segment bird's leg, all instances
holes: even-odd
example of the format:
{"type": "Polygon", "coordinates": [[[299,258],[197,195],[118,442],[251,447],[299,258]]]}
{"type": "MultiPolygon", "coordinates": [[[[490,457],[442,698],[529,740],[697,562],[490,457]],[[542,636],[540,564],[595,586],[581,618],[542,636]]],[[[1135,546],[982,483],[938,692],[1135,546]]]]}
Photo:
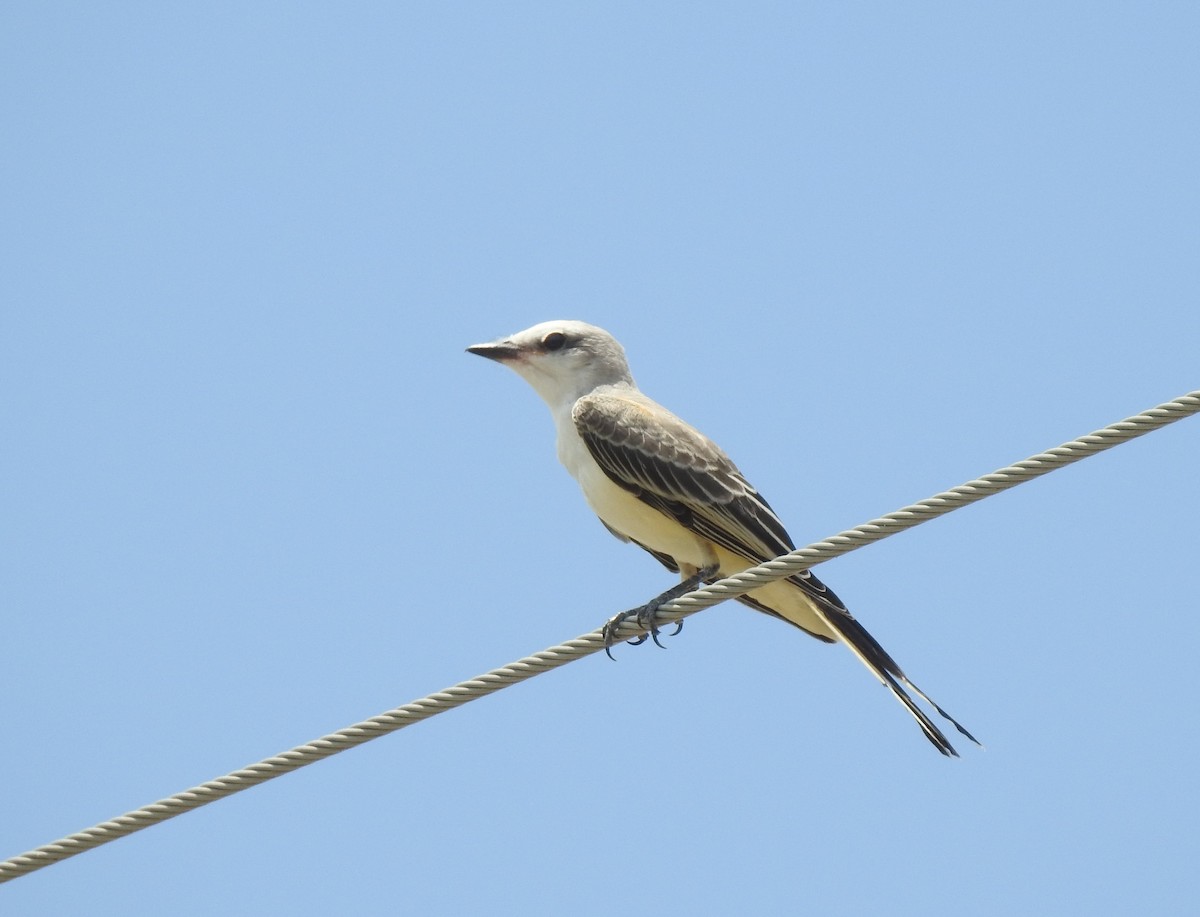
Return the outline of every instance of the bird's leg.
{"type": "MultiPolygon", "coordinates": [[[[647,632],[656,645],[663,647],[659,639],[660,630],[656,620],[657,612],[661,606],[694,590],[717,573],[718,568],[715,564],[699,570],[693,575],[641,606],[622,612],[610,618],[602,628],[606,654],[613,660],[611,650],[618,628],[632,617],[641,628],[647,632]]],[[[632,645],[639,645],[647,640],[644,634],[636,638],[626,641],[632,645]]],[[[683,626],[680,619],[672,635],[678,634],[683,626]]]]}

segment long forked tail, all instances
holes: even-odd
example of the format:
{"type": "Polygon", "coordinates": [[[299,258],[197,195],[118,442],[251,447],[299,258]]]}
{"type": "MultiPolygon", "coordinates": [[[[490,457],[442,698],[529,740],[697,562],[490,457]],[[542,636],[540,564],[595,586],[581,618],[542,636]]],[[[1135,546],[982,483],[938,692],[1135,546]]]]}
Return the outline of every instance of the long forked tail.
{"type": "Polygon", "coordinates": [[[975,737],[911,681],[906,676],[895,661],[863,626],[849,612],[819,607],[819,614],[841,638],[855,656],[884,684],[913,717],[931,743],[944,755],[958,757],[958,753],[938,727],[904,690],[905,685],[954,726],[958,732],[977,745],[983,746],[975,737]]]}

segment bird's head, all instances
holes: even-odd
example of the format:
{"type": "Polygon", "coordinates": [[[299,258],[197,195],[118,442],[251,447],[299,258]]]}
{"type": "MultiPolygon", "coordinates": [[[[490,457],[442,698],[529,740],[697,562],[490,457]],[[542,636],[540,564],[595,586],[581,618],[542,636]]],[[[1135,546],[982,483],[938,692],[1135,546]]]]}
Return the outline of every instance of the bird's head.
{"type": "Polygon", "coordinates": [[[633,383],[622,347],[609,333],[600,328],[580,321],[561,320],[541,323],[505,338],[467,348],[468,352],[489,358],[508,366],[524,378],[553,409],[572,402],[599,386],[608,384],[633,383]]]}

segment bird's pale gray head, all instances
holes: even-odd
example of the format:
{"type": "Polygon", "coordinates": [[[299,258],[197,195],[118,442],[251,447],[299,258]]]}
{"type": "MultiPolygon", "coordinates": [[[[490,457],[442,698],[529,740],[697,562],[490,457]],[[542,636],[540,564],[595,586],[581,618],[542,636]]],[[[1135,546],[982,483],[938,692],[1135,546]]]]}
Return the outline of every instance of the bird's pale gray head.
{"type": "Polygon", "coordinates": [[[633,383],[622,347],[609,333],[600,328],[580,321],[560,320],[540,323],[528,329],[490,343],[470,346],[468,351],[503,363],[521,375],[553,409],[572,401],[602,385],[633,383]]]}

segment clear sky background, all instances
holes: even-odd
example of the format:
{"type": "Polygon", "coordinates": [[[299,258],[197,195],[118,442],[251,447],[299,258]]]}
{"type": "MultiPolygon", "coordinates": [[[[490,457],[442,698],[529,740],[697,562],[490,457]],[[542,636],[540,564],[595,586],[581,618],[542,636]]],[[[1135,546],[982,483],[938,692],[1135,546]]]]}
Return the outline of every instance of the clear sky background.
{"type": "MultiPolygon", "coordinates": [[[[585,318],[622,339],[641,387],[723,444],[804,545],[1200,386],[1200,9],[1194,3],[824,4],[65,4],[9,2],[0,11],[2,229],[0,284],[1,857],[11,856],[579,634],[672,584],[669,573],[601,528],[554,457],[549,413],[520,378],[462,349],[550,318],[585,318]]],[[[697,615],[666,649],[621,647],[616,664],[594,657],[0,888],[0,912],[13,915],[114,914],[1186,913],[1195,906],[1197,800],[1197,418],[818,568],[912,676],[989,746],[946,761],[850,655],[732,603],[697,615]]]]}

